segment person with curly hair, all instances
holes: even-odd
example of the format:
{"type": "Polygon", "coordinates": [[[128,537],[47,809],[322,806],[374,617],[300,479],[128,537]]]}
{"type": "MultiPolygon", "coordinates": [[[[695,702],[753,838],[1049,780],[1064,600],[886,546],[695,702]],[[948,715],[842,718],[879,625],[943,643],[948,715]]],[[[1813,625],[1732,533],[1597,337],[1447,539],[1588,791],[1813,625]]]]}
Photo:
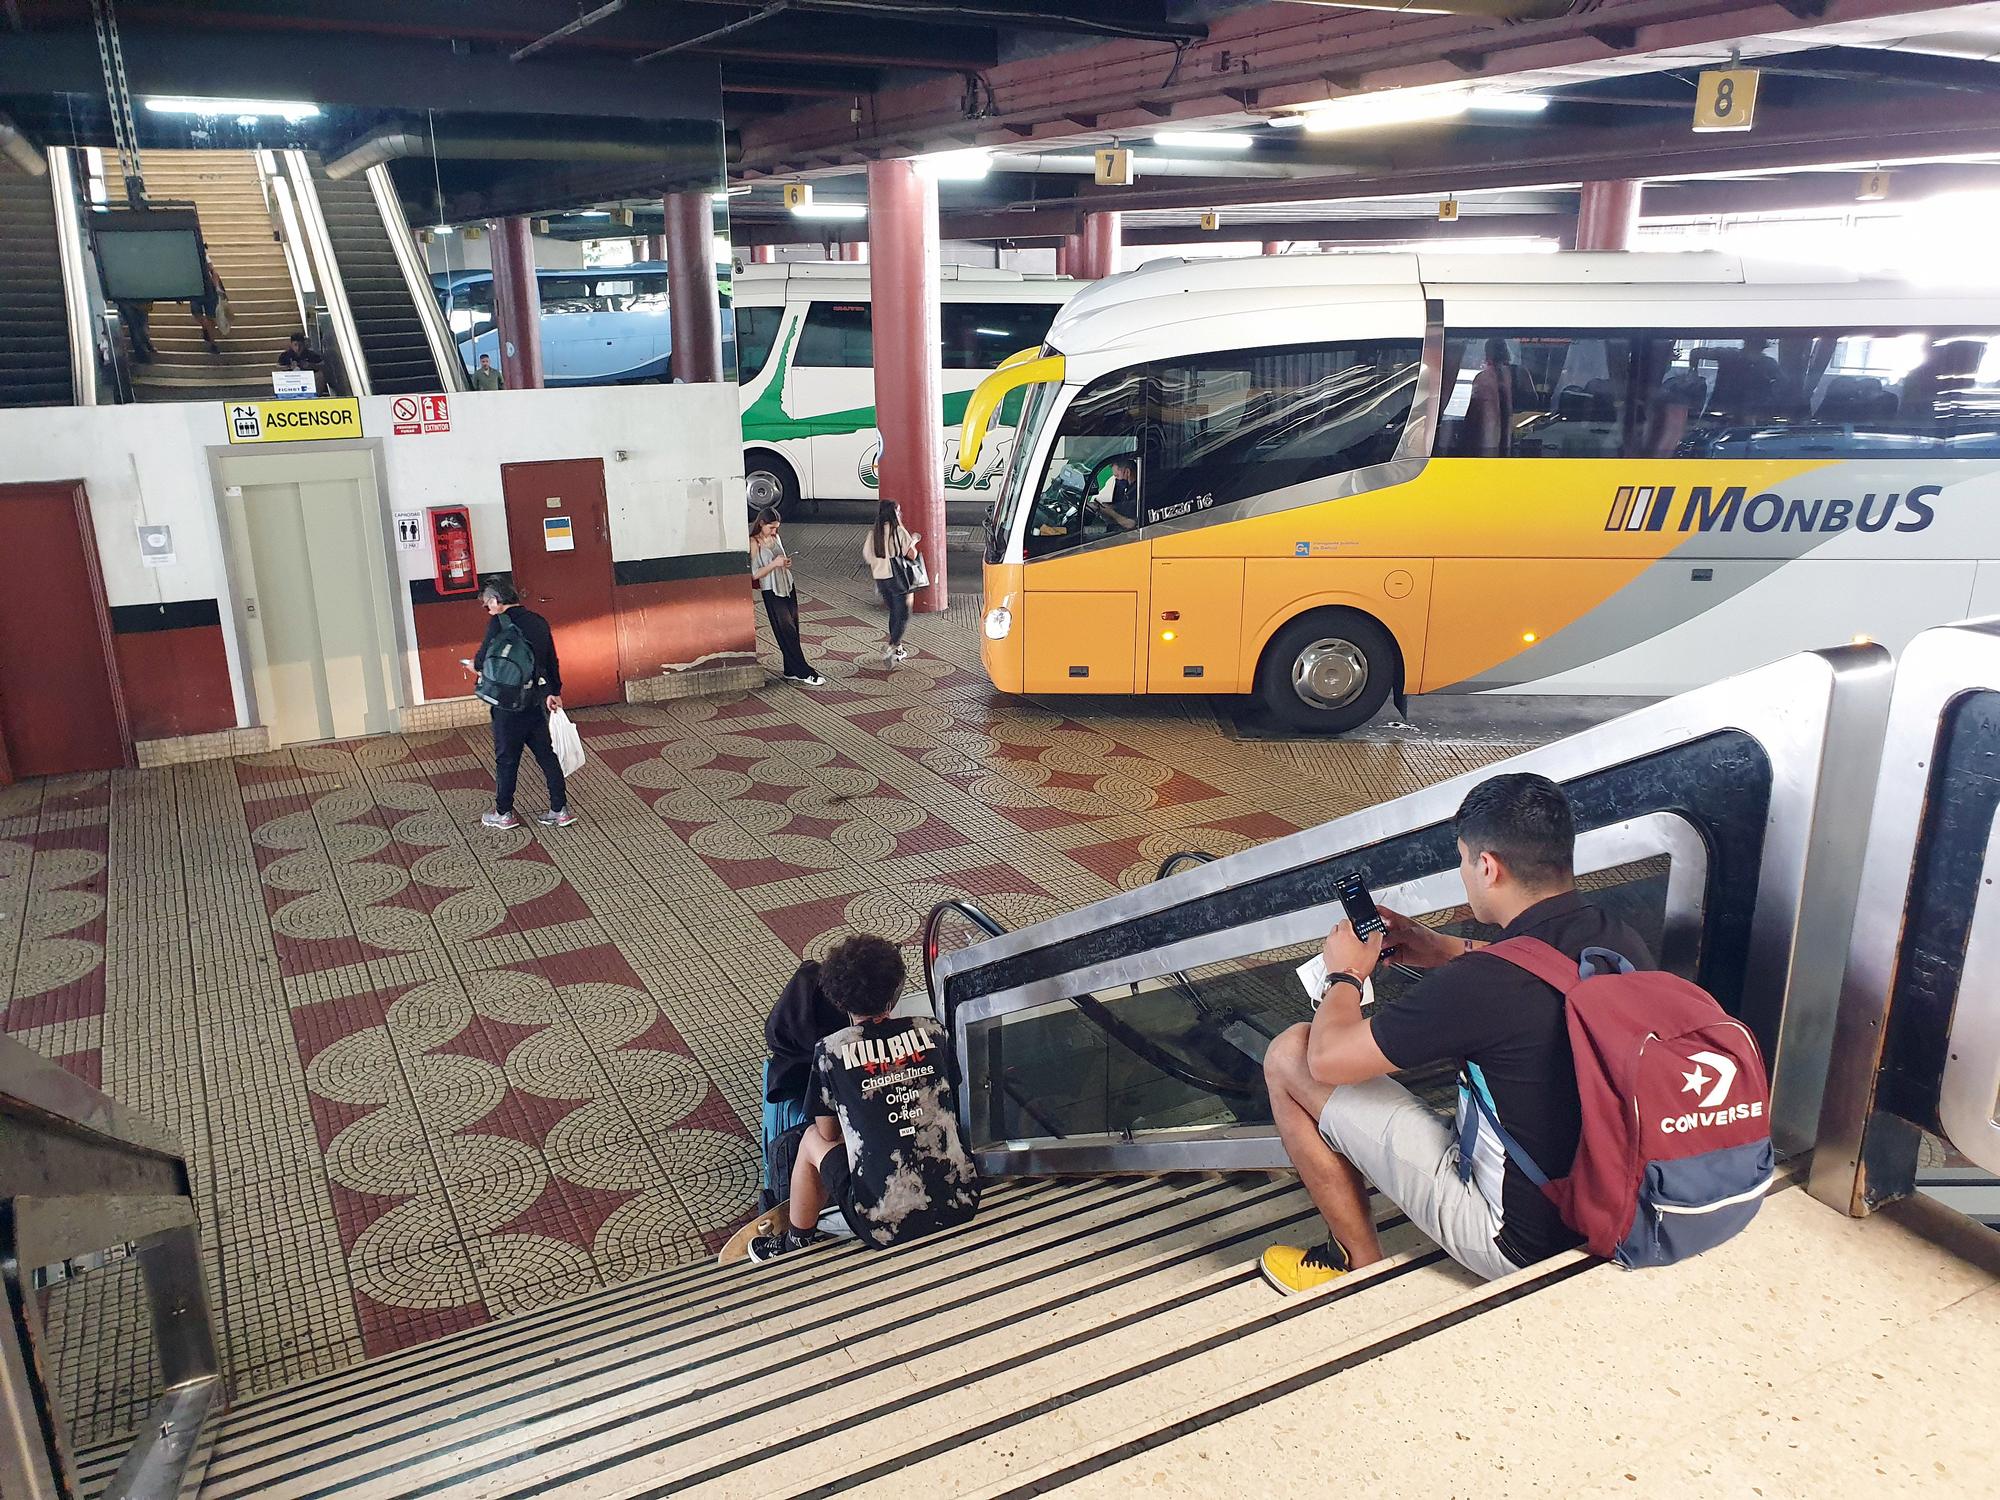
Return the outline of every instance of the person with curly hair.
{"type": "Polygon", "coordinates": [[[858,1239],[880,1250],[971,1220],[981,1193],[977,1167],[965,1145],[955,1105],[960,1075],[944,1029],[930,1016],[891,1016],[904,983],[906,969],[898,947],[880,936],[860,934],[838,942],[820,966],[819,983],[825,995],[850,1023],[818,1041],[807,1085],[808,1126],[793,1165],[785,1230],[751,1240],[749,1258],[763,1262],[818,1241],[818,1216],[829,1206],[837,1207],[858,1239]]]}

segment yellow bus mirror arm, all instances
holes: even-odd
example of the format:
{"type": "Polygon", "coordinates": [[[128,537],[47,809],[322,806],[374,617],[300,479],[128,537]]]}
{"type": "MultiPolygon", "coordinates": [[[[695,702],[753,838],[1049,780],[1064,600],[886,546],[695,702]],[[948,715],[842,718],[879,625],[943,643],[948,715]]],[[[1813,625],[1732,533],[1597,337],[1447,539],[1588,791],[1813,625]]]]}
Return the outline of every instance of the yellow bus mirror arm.
{"type": "Polygon", "coordinates": [[[1064,360],[1062,355],[1039,356],[1036,350],[1025,350],[1008,358],[977,386],[968,400],[962,423],[956,465],[963,472],[973,472],[990,425],[1002,402],[1012,391],[1031,384],[1058,383],[1064,378],[1064,360]]]}

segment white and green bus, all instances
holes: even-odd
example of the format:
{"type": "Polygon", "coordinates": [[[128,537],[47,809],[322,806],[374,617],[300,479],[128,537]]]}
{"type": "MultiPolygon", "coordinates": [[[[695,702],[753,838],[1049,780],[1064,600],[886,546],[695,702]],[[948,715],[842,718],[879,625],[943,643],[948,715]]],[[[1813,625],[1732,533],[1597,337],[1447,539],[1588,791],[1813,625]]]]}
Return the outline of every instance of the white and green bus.
{"type": "MultiPolygon", "coordinates": [[[[748,500],[753,509],[771,505],[789,512],[800,501],[876,499],[881,442],[875,405],[870,279],[865,263],[745,265],[735,272],[733,287],[748,500]]],[[[995,495],[1011,449],[1018,400],[1001,411],[974,474],[956,468],[958,428],[972,390],[1008,356],[1041,345],[1058,309],[1081,284],[1061,277],[949,265],[941,270],[941,386],[945,440],[938,459],[945,476],[947,500],[986,503],[995,495]]]]}

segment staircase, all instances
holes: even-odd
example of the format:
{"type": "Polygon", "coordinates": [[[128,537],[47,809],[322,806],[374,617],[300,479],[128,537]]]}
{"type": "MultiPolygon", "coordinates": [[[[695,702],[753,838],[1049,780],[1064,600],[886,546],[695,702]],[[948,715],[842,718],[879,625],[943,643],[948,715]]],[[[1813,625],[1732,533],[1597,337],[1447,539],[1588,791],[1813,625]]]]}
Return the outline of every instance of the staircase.
{"type": "Polygon", "coordinates": [[[0,174],[0,407],[70,405],[73,401],[70,340],[50,178],[0,174]]]}
{"type": "Polygon", "coordinates": [[[150,363],[132,363],[134,397],[141,403],[271,395],[270,374],[288,335],[300,327],[296,295],[253,152],[212,150],[145,151],[142,164],[150,200],[195,203],[210,256],[226,289],[229,325],[213,354],[206,349],[200,327],[184,303],[154,303],[149,326],[157,355],[150,363]]]}
{"type": "Polygon", "coordinates": [[[374,394],[432,393],[445,389],[411,289],[397,259],[379,207],[365,177],[333,181],[315,159],[313,184],[360,342],[374,394]]]}

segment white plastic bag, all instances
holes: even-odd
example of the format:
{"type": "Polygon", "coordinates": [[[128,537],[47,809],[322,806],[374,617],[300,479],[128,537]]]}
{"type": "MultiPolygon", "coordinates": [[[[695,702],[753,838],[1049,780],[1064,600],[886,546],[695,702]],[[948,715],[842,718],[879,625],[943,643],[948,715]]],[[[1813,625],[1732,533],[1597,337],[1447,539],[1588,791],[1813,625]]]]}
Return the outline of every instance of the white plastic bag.
{"type": "Polygon", "coordinates": [[[549,713],[549,728],[552,745],[565,776],[572,776],[584,765],[585,757],[580,735],[565,710],[558,708],[549,713]]]}

